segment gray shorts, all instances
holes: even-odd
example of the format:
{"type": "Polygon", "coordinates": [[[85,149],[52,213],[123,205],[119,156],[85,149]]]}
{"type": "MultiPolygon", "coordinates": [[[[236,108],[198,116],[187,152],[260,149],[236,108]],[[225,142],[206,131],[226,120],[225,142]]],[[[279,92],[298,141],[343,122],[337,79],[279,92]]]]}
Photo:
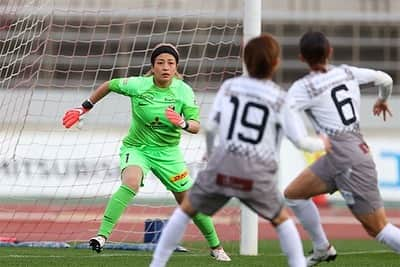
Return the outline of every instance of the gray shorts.
{"type": "Polygon", "coordinates": [[[211,216],[226,204],[232,197],[236,197],[243,203],[262,217],[268,220],[274,219],[280,212],[283,207],[283,198],[278,189],[275,174],[277,171],[277,163],[273,163],[269,164],[262,160],[253,158],[241,157],[231,154],[227,154],[223,151],[214,150],[217,151],[212,155],[205,170],[201,171],[189,193],[189,198],[193,207],[198,211],[211,216]]]}
{"type": "Polygon", "coordinates": [[[356,214],[365,214],[370,213],[382,207],[383,203],[378,187],[377,174],[375,166],[367,145],[360,134],[348,133],[337,136],[332,136],[331,140],[333,151],[320,158],[310,167],[313,173],[320,177],[328,186],[330,194],[338,190],[342,195],[351,211],[356,214]]]}

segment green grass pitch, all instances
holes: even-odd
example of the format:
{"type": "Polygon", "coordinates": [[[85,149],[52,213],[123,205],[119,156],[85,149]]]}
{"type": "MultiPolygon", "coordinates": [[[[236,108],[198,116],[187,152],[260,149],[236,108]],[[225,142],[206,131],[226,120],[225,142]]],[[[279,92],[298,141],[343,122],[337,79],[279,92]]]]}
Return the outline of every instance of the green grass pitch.
{"type": "MultiPolygon", "coordinates": [[[[16,266],[43,267],[70,266],[83,267],[88,266],[93,267],[114,266],[118,267],[129,266],[148,266],[151,259],[151,252],[135,251],[106,250],[99,254],[89,250],[72,248],[62,249],[26,248],[18,248],[0,247],[0,267],[16,266]]],[[[233,266],[237,267],[262,266],[271,266],[275,267],[286,266],[286,258],[281,254],[278,241],[273,240],[269,241],[261,241],[259,244],[259,256],[242,256],[238,254],[239,248],[237,242],[231,243],[224,243],[226,249],[232,257],[232,262],[227,263],[214,261],[208,254],[208,250],[204,247],[205,243],[201,242],[193,243],[184,243],[183,245],[191,250],[188,252],[182,252],[174,253],[170,261],[168,266],[199,266],[203,267],[220,266],[233,266]]],[[[384,246],[373,240],[335,240],[332,242],[335,246],[339,255],[334,262],[320,264],[317,266],[337,267],[335,266],[348,267],[384,267],[399,266],[400,259],[400,255],[394,253],[384,246]]],[[[307,251],[310,247],[310,242],[305,242],[304,246],[307,251]]]]}

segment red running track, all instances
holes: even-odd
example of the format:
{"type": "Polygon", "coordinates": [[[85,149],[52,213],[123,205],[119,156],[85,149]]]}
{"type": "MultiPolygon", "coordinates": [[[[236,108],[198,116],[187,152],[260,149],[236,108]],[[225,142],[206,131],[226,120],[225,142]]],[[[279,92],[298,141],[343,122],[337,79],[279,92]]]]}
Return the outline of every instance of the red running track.
{"type": "MultiPolygon", "coordinates": [[[[60,206],[52,205],[36,206],[17,205],[0,205],[0,237],[16,237],[18,241],[86,241],[96,233],[104,210],[104,206],[86,206],[82,205],[70,206],[60,206]]],[[[158,218],[165,219],[169,217],[175,207],[130,206],[119,222],[110,238],[113,242],[143,242],[144,220],[158,218]]],[[[359,224],[345,207],[320,208],[323,225],[330,239],[370,239],[359,224]]],[[[219,235],[222,240],[240,240],[240,213],[238,208],[226,207],[214,216],[214,220],[219,235]]],[[[276,233],[267,221],[259,219],[259,239],[277,239],[276,233]]],[[[185,240],[203,240],[202,236],[192,223],[185,234],[185,240]]],[[[388,209],[387,213],[390,221],[396,225],[400,225],[400,209],[388,209]]],[[[302,238],[307,239],[306,235],[302,227],[297,224],[302,238]]]]}

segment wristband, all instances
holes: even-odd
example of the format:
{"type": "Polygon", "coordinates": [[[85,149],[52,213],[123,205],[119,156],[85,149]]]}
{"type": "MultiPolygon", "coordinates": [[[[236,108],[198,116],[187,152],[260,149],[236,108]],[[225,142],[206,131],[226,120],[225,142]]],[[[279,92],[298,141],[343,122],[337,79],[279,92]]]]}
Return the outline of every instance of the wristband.
{"type": "Polygon", "coordinates": [[[85,100],[82,104],[82,107],[89,110],[89,109],[93,108],[94,104],[89,100],[91,99],[89,99],[85,100]]]}
{"type": "Polygon", "coordinates": [[[189,123],[187,121],[183,121],[185,122],[185,126],[181,128],[184,130],[187,130],[189,127],[189,123]]]}

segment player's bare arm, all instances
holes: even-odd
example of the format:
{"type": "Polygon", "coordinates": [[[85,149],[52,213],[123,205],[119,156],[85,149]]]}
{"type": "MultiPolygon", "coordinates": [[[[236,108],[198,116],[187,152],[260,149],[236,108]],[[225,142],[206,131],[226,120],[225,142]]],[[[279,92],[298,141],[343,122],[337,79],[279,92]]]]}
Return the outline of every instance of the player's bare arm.
{"type": "Polygon", "coordinates": [[[93,92],[89,98],[90,102],[93,104],[97,103],[100,100],[107,95],[110,91],[109,86],[109,82],[107,81],[102,84],[94,91],[93,92]]]}

